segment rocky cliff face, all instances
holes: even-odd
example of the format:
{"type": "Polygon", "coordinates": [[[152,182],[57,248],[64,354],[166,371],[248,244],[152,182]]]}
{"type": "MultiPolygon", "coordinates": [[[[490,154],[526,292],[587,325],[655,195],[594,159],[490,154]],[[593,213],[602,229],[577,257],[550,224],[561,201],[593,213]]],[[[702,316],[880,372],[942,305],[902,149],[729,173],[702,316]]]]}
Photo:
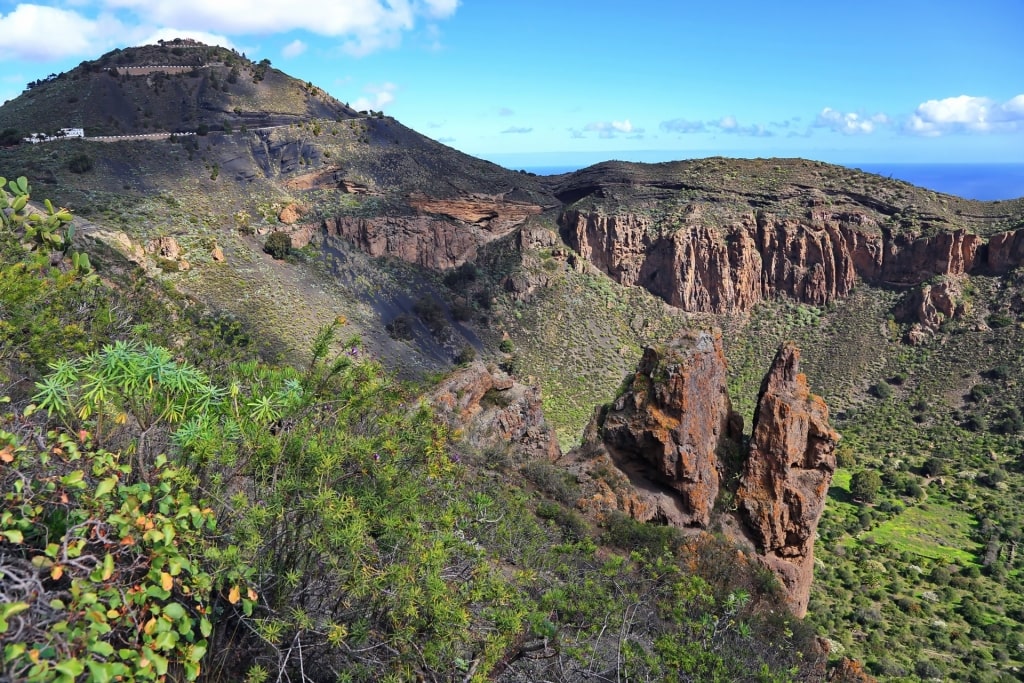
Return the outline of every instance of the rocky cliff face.
{"type": "Polygon", "coordinates": [[[739,511],[754,537],[764,561],[784,583],[793,613],[801,617],[806,613],[813,568],[813,542],[836,465],[834,450],[839,435],[829,427],[827,406],[821,398],[810,394],[805,376],[799,373],[799,351],[790,343],[779,350],[762,385],[756,410],[749,452],[736,498],[739,511]]]}
{"type": "Polygon", "coordinates": [[[389,256],[428,268],[442,270],[456,267],[475,258],[482,245],[507,234],[541,211],[540,205],[507,201],[495,197],[472,196],[449,200],[431,199],[420,196],[410,198],[410,203],[420,214],[405,216],[378,216],[369,218],[342,216],[323,220],[322,228],[326,235],[345,238],[372,257],[389,256]]]}
{"type": "Polygon", "coordinates": [[[719,488],[720,474],[718,451],[729,442],[735,443],[741,435],[742,427],[738,417],[732,410],[726,387],[726,365],[719,334],[702,333],[697,335],[685,335],[660,348],[647,348],[628,389],[600,417],[602,446],[616,465],[635,484],[640,500],[629,506],[644,517],[655,518],[682,527],[707,527],[719,488]]]}
{"type": "Polygon", "coordinates": [[[575,457],[582,461],[583,479],[595,482],[591,496],[580,501],[585,509],[618,509],[642,521],[657,521],[693,531],[708,530],[717,520],[741,544],[752,545],[760,561],[773,571],[786,589],[789,607],[798,617],[806,613],[813,565],[813,541],[835,465],[833,451],[838,436],[828,425],[828,410],[821,398],[810,394],[805,377],[799,373],[799,351],[791,344],[781,348],[762,385],[749,452],[743,464],[735,511],[714,510],[721,483],[737,470],[741,454],[742,421],[732,410],[725,383],[726,369],[719,333],[684,334],[661,348],[648,348],[623,394],[612,404],[598,411],[584,436],[584,444],[575,457]]]}
{"type": "Polygon", "coordinates": [[[673,305],[694,312],[728,313],[747,310],[759,301],[781,295],[812,305],[823,305],[847,296],[859,278],[874,284],[917,285],[937,275],[958,275],[966,273],[1003,273],[1024,263],[1024,231],[1001,233],[987,240],[961,230],[917,238],[894,234],[867,212],[812,210],[800,219],[759,211],[741,215],[725,226],[704,218],[701,206],[689,205],[681,223],[667,230],[647,215],[628,213],[612,215],[591,211],[567,210],[560,220],[564,240],[584,258],[622,284],[642,286],[673,305]]]}

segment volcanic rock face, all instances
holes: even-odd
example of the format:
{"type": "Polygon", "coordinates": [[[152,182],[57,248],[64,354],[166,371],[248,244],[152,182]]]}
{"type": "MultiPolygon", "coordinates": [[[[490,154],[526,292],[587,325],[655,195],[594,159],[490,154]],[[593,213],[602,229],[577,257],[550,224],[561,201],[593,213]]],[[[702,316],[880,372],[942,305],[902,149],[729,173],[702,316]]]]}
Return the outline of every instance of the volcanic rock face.
{"type": "Polygon", "coordinates": [[[322,228],[327,235],[346,238],[372,257],[390,256],[431,269],[449,269],[474,259],[482,245],[508,233],[525,222],[527,218],[540,212],[541,206],[492,198],[468,197],[452,200],[437,200],[414,196],[409,202],[422,214],[410,216],[382,216],[367,218],[344,216],[324,220],[322,228]]]}
{"type": "Polygon", "coordinates": [[[752,532],[765,561],[786,587],[791,608],[795,615],[802,617],[806,612],[813,567],[813,545],[815,534],[836,465],[834,451],[838,436],[829,426],[827,406],[821,398],[810,394],[805,376],[799,373],[799,351],[791,344],[786,344],[779,351],[762,385],[757,406],[749,454],[736,498],[743,518],[752,532]]]}
{"type": "Polygon", "coordinates": [[[649,479],[666,485],[680,494],[679,501],[685,525],[707,527],[719,486],[719,467],[717,453],[720,443],[727,435],[733,413],[726,389],[725,363],[719,335],[702,334],[682,346],[677,344],[662,350],[646,348],[634,379],[632,389],[619,398],[605,416],[603,426],[604,441],[618,456],[619,462],[641,465],[649,479]]]}
{"type": "Polygon", "coordinates": [[[701,333],[677,338],[663,348],[647,348],[628,389],[605,412],[601,419],[602,445],[619,469],[632,480],[641,500],[632,501],[627,508],[647,519],[657,518],[682,527],[707,527],[718,491],[720,478],[718,452],[727,442],[736,442],[742,430],[738,415],[733,413],[726,388],[726,368],[720,334],[701,333]]]}
{"type": "Polygon", "coordinates": [[[849,295],[859,277],[869,283],[915,285],[937,275],[958,275],[966,273],[1004,273],[1024,262],[1024,230],[999,234],[988,240],[962,230],[918,238],[893,234],[865,213],[816,210],[802,219],[786,218],[762,211],[741,216],[723,228],[703,219],[699,205],[692,205],[681,225],[665,231],[650,216],[628,213],[616,215],[568,210],[561,216],[562,233],[568,244],[584,258],[622,284],[640,286],[686,311],[720,313],[746,311],[759,301],[781,295],[812,305],[825,305],[849,295]]]}
{"type": "Polygon", "coordinates": [[[726,369],[719,333],[686,334],[660,349],[648,348],[626,390],[614,403],[599,410],[584,434],[584,444],[576,456],[582,459],[584,478],[595,482],[595,493],[580,502],[585,509],[622,511],[641,521],[656,521],[695,531],[708,529],[716,519],[740,545],[753,546],[760,561],[773,571],[786,589],[788,605],[796,616],[805,615],[813,566],[813,542],[835,466],[834,449],[838,436],[828,425],[828,410],[821,398],[810,394],[805,377],[798,372],[799,352],[791,343],[781,347],[762,385],[751,441],[733,511],[714,511],[720,485],[731,466],[737,475],[737,459],[722,456],[739,455],[743,422],[732,410],[726,390],[726,369]]]}
{"type": "Polygon", "coordinates": [[[326,235],[346,238],[371,257],[390,256],[431,269],[444,269],[456,267],[476,256],[479,246],[487,240],[482,229],[475,227],[461,227],[450,221],[422,216],[400,217],[385,216],[369,218],[343,216],[325,220],[323,226],[326,235]]]}
{"type": "Polygon", "coordinates": [[[932,284],[926,283],[910,291],[895,310],[896,318],[903,322],[909,322],[912,326],[907,335],[907,341],[913,344],[921,343],[940,328],[943,322],[961,316],[967,308],[963,295],[962,285],[958,278],[945,278],[940,282],[932,284]]]}

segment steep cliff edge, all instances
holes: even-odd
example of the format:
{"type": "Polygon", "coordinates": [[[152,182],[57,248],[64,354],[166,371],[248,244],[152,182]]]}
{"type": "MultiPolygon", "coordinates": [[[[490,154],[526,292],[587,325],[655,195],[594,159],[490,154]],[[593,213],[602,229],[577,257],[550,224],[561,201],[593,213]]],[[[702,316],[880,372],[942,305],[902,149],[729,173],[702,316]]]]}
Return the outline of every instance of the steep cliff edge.
{"type": "Polygon", "coordinates": [[[761,300],[784,296],[807,304],[824,305],[846,297],[859,280],[876,285],[917,286],[936,276],[1006,273],[1024,263],[1024,201],[976,202],[937,193],[851,169],[797,159],[750,160],[713,158],[660,164],[609,162],[584,169],[562,179],[552,190],[565,206],[559,218],[562,237],[583,259],[622,284],[640,286],[673,305],[692,312],[727,313],[746,311],[761,300]]]}
{"type": "Polygon", "coordinates": [[[821,398],[810,393],[805,376],[799,373],[799,350],[791,344],[785,344],[778,352],[762,385],[758,400],[749,451],[736,499],[742,518],[753,533],[763,560],[784,583],[793,613],[802,617],[806,613],[813,568],[813,547],[815,535],[836,465],[834,450],[839,435],[829,427],[827,407],[821,398]]]}
{"type": "Polygon", "coordinates": [[[667,226],[647,215],[628,213],[610,215],[594,211],[566,210],[560,220],[564,240],[586,260],[622,284],[641,286],[673,305],[692,312],[727,313],[749,310],[757,302],[782,295],[807,304],[824,305],[846,297],[859,280],[878,285],[918,285],[933,277],[967,274],[1001,274],[1024,263],[1024,230],[997,234],[988,239],[960,230],[921,237],[895,233],[866,212],[811,211],[806,218],[796,219],[762,211],[751,211],[722,226],[718,216],[705,221],[701,204],[688,206],[683,221],[667,226]]]}
{"type": "Polygon", "coordinates": [[[781,347],[762,385],[748,453],[742,457],[742,420],[732,409],[725,385],[726,367],[720,332],[685,333],[660,348],[646,348],[634,376],[630,378],[622,394],[611,404],[596,411],[580,449],[569,458],[578,462],[585,481],[590,483],[590,495],[581,500],[581,507],[596,512],[620,510],[640,521],[655,521],[698,534],[719,525],[739,544],[747,547],[777,576],[785,590],[789,609],[800,618],[806,613],[813,567],[813,542],[835,466],[833,451],[838,436],[828,424],[828,410],[821,398],[810,394],[805,377],[799,373],[799,352],[791,343],[781,347]],[[721,489],[741,475],[732,510],[715,506],[721,489]]]}

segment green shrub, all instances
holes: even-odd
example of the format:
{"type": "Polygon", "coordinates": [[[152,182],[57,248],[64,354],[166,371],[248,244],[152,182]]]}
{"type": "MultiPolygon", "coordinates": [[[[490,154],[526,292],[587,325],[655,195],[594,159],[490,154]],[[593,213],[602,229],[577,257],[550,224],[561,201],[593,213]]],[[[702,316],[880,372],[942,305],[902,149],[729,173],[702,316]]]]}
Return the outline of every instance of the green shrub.
{"type": "Polygon", "coordinates": [[[93,160],[88,154],[80,153],[71,158],[66,165],[71,172],[78,174],[86,173],[92,170],[94,166],[93,160]]]}
{"type": "Polygon", "coordinates": [[[875,470],[860,470],[852,475],[850,483],[850,492],[854,499],[867,503],[871,503],[875,501],[883,484],[880,476],[875,470]]]}
{"type": "Polygon", "coordinates": [[[1015,321],[1013,317],[1004,313],[993,313],[987,317],[987,324],[993,329],[1005,328],[1013,325],[1015,321]]]}
{"type": "Polygon", "coordinates": [[[536,460],[525,464],[521,469],[522,474],[542,491],[560,502],[567,504],[575,504],[579,494],[579,486],[574,476],[566,470],[546,461],[536,460]]]}
{"type": "Polygon", "coordinates": [[[476,349],[472,346],[467,344],[457,353],[453,360],[454,363],[458,365],[467,365],[476,360],[476,349]]]}
{"type": "Polygon", "coordinates": [[[926,476],[935,477],[943,476],[946,472],[946,463],[944,459],[932,456],[926,460],[922,468],[922,473],[926,475],[926,476]]]}
{"type": "Polygon", "coordinates": [[[891,397],[893,392],[891,386],[886,381],[882,380],[872,387],[872,393],[880,399],[885,400],[891,397]]]}
{"type": "Polygon", "coordinates": [[[398,340],[411,340],[414,335],[412,324],[412,320],[406,315],[399,315],[385,325],[385,329],[392,338],[398,340]]]}
{"type": "Polygon", "coordinates": [[[268,237],[264,246],[264,251],[274,258],[279,260],[287,257],[291,250],[292,245],[290,234],[280,231],[274,231],[268,237]]]}
{"type": "Polygon", "coordinates": [[[440,303],[430,296],[423,296],[414,303],[413,307],[413,311],[420,319],[432,332],[437,333],[441,332],[444,328],[446,323],[444,311],[440,303]]]}
{"type": "Polygon", "coordinates": [[[6,128],[0,132],[0,147],[14,146],[22,143],[22,139],[21,135],[15,128],[6,128]]]}
{"type": "Polygon", "coordinates": [[[604,541],[609,544],[625,550],[642,552],[652,557],[678,550],[682,542],[682,536],[679,530],[670,526],[639,522],[628,515],[614,510],[606,519],[604,541]]]}

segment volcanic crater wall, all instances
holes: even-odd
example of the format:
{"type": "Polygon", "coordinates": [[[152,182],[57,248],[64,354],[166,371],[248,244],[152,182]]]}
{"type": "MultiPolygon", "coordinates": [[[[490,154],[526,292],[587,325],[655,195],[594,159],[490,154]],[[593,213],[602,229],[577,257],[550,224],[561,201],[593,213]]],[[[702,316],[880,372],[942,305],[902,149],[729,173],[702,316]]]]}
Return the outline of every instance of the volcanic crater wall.
{"type": "Polygon", "coordinates": [[[608,214],[570,209],[559,218],[564,240],[586,260],[622,284],[641,286],[676,307],[693,312],[727,313],[747,310],[760,301],[782,295],[812,305],[825,305],[849,295],[859,277],[870,284],[917,285],[937,275],[1003,273],[1024,263],[1024,230],[1001,233],[986,239],[960,230],[916,238],[894,234],[865,213],[812,211],[807,218],[795,219],[762,211],[752,212],[723,227],[704,220],[696,206],[680,226],[665,231],[650,216],[634,213],[608,214]]]}

